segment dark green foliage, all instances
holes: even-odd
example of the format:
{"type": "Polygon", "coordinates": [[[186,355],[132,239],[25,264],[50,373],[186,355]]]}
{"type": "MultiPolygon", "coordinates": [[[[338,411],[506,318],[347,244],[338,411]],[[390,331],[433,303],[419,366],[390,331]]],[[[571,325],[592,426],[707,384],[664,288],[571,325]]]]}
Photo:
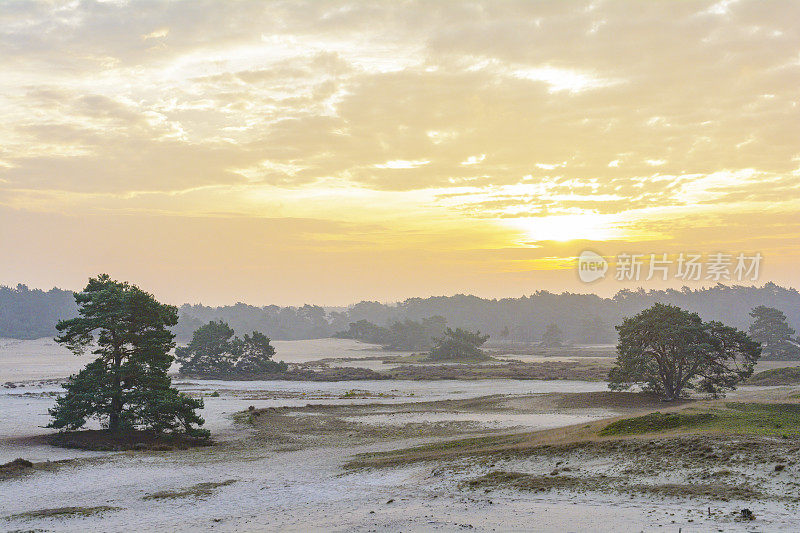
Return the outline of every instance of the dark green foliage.
{"type": "Polygon", "coordinates": [[[180,374],[185,375],[205,376],[210,375],[223,375],[233,373],[237,357],[235,353],[236,347],[234,332],[227,324],[221,321],[212,321],[199,327],[194,333],[188,346],[176,348],[176,359],[180,366],[180,374]]]}
{"type": "Polygon", "coordinates": [[[245,334],[244,338],[239,349],[239,357],[235,367],[235,371],[240,374],[253,375],[286,371],[288,366],[283,362],[276,362],[271,360],[276,352],[269,339],[263,333],[253,331],[252,336],[245,334]]]}
{"type": "Polygon", "coordinates": [[[563,334],[560,328],[555,324],[549,324],[542,337],[540,345],[544,347],[551,348],[558,347],[562,346],[563,342],[563,334]]]}
{"type": "Polygon", "coordinates": [[[64,385],[66,393],[58,399],[50,413],[52,417],[49,427],[67,430],[79,429],[91,418],[96,418],[111,431],[144,428],[159,431],[182,431],[197,436],[207,436],[209,432],[195,428],[204,422],[194,411],[203,407],[202,400],[195,400],[173,389],[167,372],[173,360],[170,351],[174,346],[174,336],[168,328],[177,322],[177,308],[156,302],[153,296],[132,285],[115,281],[104,274],[91,279],[83,291],[74,296],[79,309],[79,317],[59,322],[55,328],[62,334],[55,340],[77,354],[81,354],[91,347],[97,358],[77,374],[70,377],[64,385]]]}
{"type": "Polygon", "coordinates": [[[641,384],[644,391],[656,393],[667,399],[675,399],[688,390],[696,390],[716,395],[726,390],[733,389],[737,383],[751,375],[760,354],[760,346],[741,331],[724,325],[718,322],[703,322],[697,314],[688,312],[672,305],[657,304],[626,320],[617,328],[619,333],[618,356],[609,376],[609,387],[614,390],[626,390],[636,384],[641,384]]]}
{"type": "Polygon", "coordinates": [[[419,322],[406,319],[403,322],[397,321],[392,324],[389,330],[389,336],[387,340],[384,344],[384,348],[394,350],[405,350],[410,351],[427,349],[431,347],[435,338],[439,337],[444,333],[446,326],[446,322],[444,318],[440,316],[432,316],[434,317],[424,318],[419,322]]]}
{"type": "Polygon", "coordinates": [[[792,337],[796,331],[788,325],[785,314],[777,309],[764,306],[757,306],[750,312],[753,322],[749,329],[750,337],[762,344],[762,354],[764,358],[782,360],[800,359],[800,348],[797,343],[792,337]]]}
{"type": "Polygon", "coordinates": [[[202,326],[195,331],[188,346],[176,349],[176,357],[180,365],[180,374],[206,378],[220,378],[250,376],[286,372],[288,365],[283,362],[276,362],[272,360],[275,350],[266,336],[259,332],[255,332],[240,339],[234,335],[234,331],[225,323],[212,321],[202,326]]]}
{"type": "Polygon", "coordinates": [[[454,330],[450,328],[446,328],[443,336],[434,340],[434,345],[430,352],[430,360],[455,361],[471,361],[488,359],[488,356],[480,348],[488,339],[490,335],[482,335],[478,332],[465,331],[460,328],[454,330]]]}

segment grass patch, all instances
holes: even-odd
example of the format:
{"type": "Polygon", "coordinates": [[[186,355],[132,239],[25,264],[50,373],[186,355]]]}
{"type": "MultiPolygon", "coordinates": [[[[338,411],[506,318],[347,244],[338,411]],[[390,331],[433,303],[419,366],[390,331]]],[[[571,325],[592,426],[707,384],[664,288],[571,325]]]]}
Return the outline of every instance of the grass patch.
{"type": "Polygon", "coordinates": [[[721,407],[699,410],[692,408],[673,413],[652,413],[642,416],[619,420],[607,425],[598,434],[602,436],[613,436],[636,435],[674,430],[693,432],[715,432],[750,435],[793,436],[800,436],[800,404],[788,403],[767,404],[761,403],[727,402],[721,407]]]}
{"type": "Polygon", "coordinates": [[[161,491],[144,496],[142,499],[146,500],[175,499],[189,497],[201,497],[211,495],[218,488],[229,485],[237,481],[231,479],[220,482],[206,482],[197,484],[188,488],[166,491],[161,491]]]}
{"type": "Polygon", "coordinates": [[[598,433],[602,436],[616,436],[649,433],[668,430],[693,428],[713,421],[717,418],[715,414],[709,413],[666,413],[656,412],[645,415],[616,421],[608,425],[598,433]]]}
{"type": "MultiPolygon", "coordinates": [[[[800,403],[769,403],[717,402],[708,407],[691,406],[675,412],[658,412],[612,421],[605,420],[532,432],[492,435],[436,442],[403,449],[355,455],[344,467],[350,469],[398,467],[421,462],[460,459],[464,457],[529,455],[534,454],[565,453],[573,449],[592,447],[609,451],[641,453],[636,447],[650,440],[622,438],[662,434],[702,438],[711,437],[725,439],[726,434],[741,437],[777,437],[792,442],[800,437],[800,403]]],[[[681,443],[675,454],[685,453],[685,443],[681,443]]],[[[657,442],[679,442],[658,439],[657,442]]],[[[772,439],[770,447],[777,443],[772,439]]]]}
{"type": "Polygon", "coordinates": [[[566,489],[574,490],[583,489],[595,489],[602,485],[607,484],[610,478],[601,478],[597,477],[583,478],[568,476],[555,476],[539,475],[517,472],[495,471],[462,483],[462,487],[473,489],[482,488],[513,488],[519,490],[542,492],[551,490],[566,489]]]}
{"type": "Polygon", "coordinates": [[[364,468],[401,466],[427,460],[439,460],[442,455],[470,455],[483,453],[484,449],[507,445],[513,445],[526,437],[522,435],[502,435],[484,436],[453,440],[447,440],[415,446],[405,449],[381,452],[370,452],[355,455],[353,459],[344,464],[344,468],[357,470],[364,468]]]}
{"type": "Polygon", "coordinates": [[[405,364],[381,371],[379,375],[389,379],[412,380],[465,380],[498,379],[547,380],[571,380],[602,381],[607,379],[610,364],[568,361],[536,362],[499,362],[491,364],[466,362],[455,363],[438,359],[435,364],[405,364]]]}
{"type": "Polygon", "coordinates": [[[24,459],[19,458],[7,463],[0,465],[0,481],[10,479],[19,478],[37,472],[54,471],[66,464],[75,464],[79,461],[76,459],[68,459],[53,461],[38,462],[34,463],[24,459]]]}
{"type": "Polygon", "coordinates": [[[792,403],[779,403],[769,404],[755,403],[729,402],[725,404],[725,409],[718,411],[723,414],[714,426],[721,431],[735,433],[782,436],[783,435],[800,436],[800,404],[792,403]]]}
{"type": "Polygon", "coordinates": [[[767,386],[795,385],[800,384],[800,367],[785,367],[766,370],[755,374],[747,380],[746,385],[767,386]]]}
{"type": "Polygon", "coordinates": [[[97,506],[93,507],[67,507],[44,509],[15,514],[5,517],[9,520],[22,519],[54,518],[69,517],[85,517],[104,512],[120,510],[118,507],[104,506],[97,506]]]}
{"type": "Polygon", "coordinates": [[[764,495],[761,491],[745,486],[734,485],[723,483],[693,484],[626,484],[623,479],[606,476],[592,476],[582,477],[551,475],[550,476],[516,472],[495,471],[479,477],[471,479],[461,484],[462,488],[477,489],[512,489],[537,492],[546,492],[552,490],[618,492],[654,495],[663,497],[696,498],[700,497],[726,501],[733,499],[744,500],[754,500],[763,499],[764,495]]]}

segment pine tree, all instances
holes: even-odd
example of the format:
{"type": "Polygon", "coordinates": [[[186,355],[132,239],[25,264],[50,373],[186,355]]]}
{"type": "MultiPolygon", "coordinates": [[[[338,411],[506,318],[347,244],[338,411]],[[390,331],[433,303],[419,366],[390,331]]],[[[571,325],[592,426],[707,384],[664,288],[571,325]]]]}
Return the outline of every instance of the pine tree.
{"type": "Polygon", "coordinates": [[[215,379],[225,379],[233,377],[254,377],[286,371],[288,366],[285,362],[276,362],[272,360],[275,350],[270,341],[264,334],[255,331],[250,335],[245,334],[244,339],[234,336],[234,331],[224,321],[212,321],[198,328],[193,334],[191,341],[187,346],[177,348],[176,353],[181,375],[215,379]]]}
{"type": "Polygon", "coordinates": [[[212,321],[199,327],[193,334],[189,345],[177,348],[176,357],[180,365],[180,374],[203,377],[224,377],[234,372],[240,349],[240,342],[234,335],[234,330],[226,323],[222,321],[212,321]]]}
{"type": "Polygon", "coordinates": [[[792,337],[796,331],[788,325],[785,314],[780,310],[764,306],[758,306],[751,310],[750,315],[754,320],[749,330],[751,338],[762,344],[762,352],[766,358],[775,359],[795,359],[800,358],[800,347],[793,341],[792,337]]]}
{"type": "Polygon", "coordinates": [[[443,336],[438,338],[434,339],[434,345],[430,351],[430,360],[437,360],[468,361],[483,360],[490,358],[480,348],[488,339],[490,335],[483,335],[479,332],[474,332],[458,328],[454,329],[446,328],[443,336]]]}
{"type": "Polygon", "coordinates": [[[88,419],[97,418],[111,433],[129,429],[151,429],[158,432],[181,431],[193,436],[208,437],[208,431],[196,428],[205,422],[194,411],[203,407],[202,400],[193,399],[173,389],[167,372],[173,360],[170,352],[174,345],[174,336],[169,328],[177,323],[177,308],[160,303],[150,294],[133,285],[112,280],[106,273],[91,279],[83,291],[74,295],[79,309],[79,317],[61,321],[55,327],[62,334],[55,340],[79,356],[91,348],[97,358],[64,384],[65,394],[57,399],[56,405],[50,411],[52,418],[49,427],[65,430],[75,430],[84,426],[88,419]]]}
{"type": "Polygon", "coordinates": [[[287,370],[287,365],[283,362],[276,362],[271,359],[275,354],[275,348],[270,344],[270,339],[262,333],[254,331],[251,336],[246,334],[241,342],[240,356],[236,364],[236,372],[242,375],[253,375],[283,372],[287,370]]]}
{"type": "Polygon", "coordinates": [[[542,337],[541,346],[549,348],[561,347],[563,343],[563,334],[560,328],[556,324],[552,323],[547,326],[547,327],[542,337]]]}
{"type": "Polygon", "coordinates": [[[616,362],[609,375],[609,387],[613,390],[626,390],[635,385],[640,385],[644,391],[655,393],[668,400],[674,400],[690,389],[718,395],[735,387],[737,383],[750,376],[761,352],[761,347],[744,332],[715,321],[703,322],[697,313],[691,313],[676,306],[657,303],[651,307],[623,321],[617,328],[619,335],[616,362]]]}

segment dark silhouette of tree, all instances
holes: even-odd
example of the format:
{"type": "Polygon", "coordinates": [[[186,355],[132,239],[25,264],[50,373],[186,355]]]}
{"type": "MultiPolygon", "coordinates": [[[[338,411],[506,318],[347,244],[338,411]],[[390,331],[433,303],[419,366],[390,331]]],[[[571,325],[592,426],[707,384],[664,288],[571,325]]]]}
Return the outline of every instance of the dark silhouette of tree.
{"type": "Polygon", "coordinates": [[[800,348],[792,338],[796,331],[788,325],[785,314],[777,309],[764,306],[757,306],[750,312],[753,322],[749,329],[750,337],[762,344],[762,354],[764,358],[784,360],[800,359],[800,348]]]}
{"type": "Polygon", "coordinates": [[[761,352],[760,346],[745,333],[716,321],[703,322],[699,316],[671,305],[656,304],[630,318],[626,318],[617,328],[619,332],[618,354],[616,362],[609,376],[609,387],[614,390],[626,390],[639,383],[645,391],[656,393],[669,400],[676,399],[688,390],[696,390],[716,395],[733,388],[740,381],[750,376],[761,352]]]}
{"type": "Polygon", "coordinates": [[[549,348],[560,347],[563,345],[563,334],[560,328],[555,324],[550,323],[547,327],[543,335],[540,344],[541,346],[549,348]]]}
{"type": "Polygon", "coordinates": [[[442,337],[434,339],[434,344],[430,351],[430,359],[444,361],[471,361],[488,359],[488,356],[480,348],[488,339],[490,335],[482,335],[478,332],[467,331],[460,328],[452,329],[447,327],[442,337]]]}
{"type": "Polygon", "coordinates": [[[379,344],[383,345],[389,342],[391,333],[389,329],[378,326],[364,319],[362,319],[349,324],[348,330],[335,333],[333,337],[337,338],[350,339],[372,344],[379,344]]]}
{"type": "Polygon", "coordinates": [[[435,339],[444,333],[446,326],[446,322],[444,318],[440,316],[433,316],[435,317],[424,318],[419,322],[406,319],[402,322],[398,321],[393,323],[389,329],[389,334],[388,341],[384,344],[384,348],[394,350],[405,350],[409,351],[430,349],[435,339]]]}
{"type": "Polygon", "coordinates": [[[387,328],[381,327],[363,319],[350,324],[348,330],[336,333],[334,337],[358,340],[362,342],[382,345],[385,350],[402,350],[406,351],[427,350],[432,346],[434,338],[442,335],[446,326],[446,320],[440,316],[433,316],[417,321],[407,319],[403,321],[395,321],[387,328]]]}
{"type": "Polygon", "coordinates": [[[170,352],[174,345],[174,335],[168,328],[177,323],[177,311],[175,307],[158,303],[154,297],[133,285],[112,280],[107,274],[91,279],[83,291],[74,295],[78,310],[78,317],[58,322],[56,329],[62,334],[55,340],[79,356],[91,347],[97,358],[76,375],[71,376],[64,385],[66,393],[57,399],[55,407],[50,410],[52,418],[49,427],[68,430],[80,429],[89,418],[97,418],[110,431],[147,428],[160,432],[181,430],[191,435],[207,437],[209,432],[196,428],[204,422],[194,411],[203,407],[202,401],[193,399],[173,389],[167,372],[173,360],[170,352]]]}

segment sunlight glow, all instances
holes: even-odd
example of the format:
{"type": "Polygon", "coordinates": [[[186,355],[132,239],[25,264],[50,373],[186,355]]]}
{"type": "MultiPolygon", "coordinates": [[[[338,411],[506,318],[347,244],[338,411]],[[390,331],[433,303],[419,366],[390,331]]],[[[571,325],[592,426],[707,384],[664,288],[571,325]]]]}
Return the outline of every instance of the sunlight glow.
{"type": "Polygon", "coordinates": [[[618,222],[618,217],[593,213],[566,215],[509,219],[503,221],[509,226],[522,231],[525,239],[532,242],[545,241],[598,240],[596,241],[609,240],[621,237],[622,231],[614,224],[618,222]]]}
{"type": "Polygon", "coordinates": [[[394,169],[406,169],[417,168],[428,164],[431,162],[428,160],[392,160],[382,164],[378,164],[374,165],[375,168],[394,169]]]}

